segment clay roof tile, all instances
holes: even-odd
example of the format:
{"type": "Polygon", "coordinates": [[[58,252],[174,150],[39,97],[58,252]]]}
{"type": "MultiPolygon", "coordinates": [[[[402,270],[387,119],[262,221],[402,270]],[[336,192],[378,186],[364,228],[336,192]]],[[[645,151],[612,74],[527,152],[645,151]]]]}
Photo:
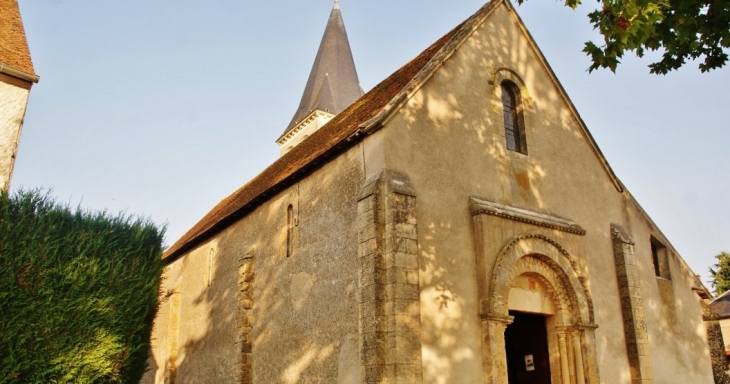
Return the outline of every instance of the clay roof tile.
{"type": "Polygon", "coordinates": [[[164,252],[162,258],[170,262],[250,212],[273,195],[292,184],[303,176],[361,140],[364,135],[359,135],[362,126],[390,107],[409,88],[409,84],[419,81],[436,67],[443,59],[438,54],[454,47],[454,43],[468,34],[477,19],[489,13],[500,2],[494,1],[483,7],[475,14],[441,38],[413,59],[377,85],[301,143],[285,154],[246,184],[220,202],[174,244],[164,252]]]}
{"type": "Polygon", "coordinates": [[[5,64],[30,74],[34,74],[33,67],[17,0],[0,0],[0,65],[5,64]]]}

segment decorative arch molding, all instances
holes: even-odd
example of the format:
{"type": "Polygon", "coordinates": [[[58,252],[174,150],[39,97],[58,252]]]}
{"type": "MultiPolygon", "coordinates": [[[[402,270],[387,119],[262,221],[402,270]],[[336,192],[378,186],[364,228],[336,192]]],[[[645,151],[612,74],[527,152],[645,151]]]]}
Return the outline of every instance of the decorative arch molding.
{"type": "Polygon", "coordinates": [[[482,308],[482,334],[483,362],[485,383],[496,384],[506,384],[508,379],[504,332],[514,318],[509,315],[509,293],[516,278],[522,275],[528,275],[539,280],[546,288],[555,309],[553,320],[548,328],[549,338],[556,346],[555,351],[551,353],[551,361],[555,360],[553,382],[584,384],[599,382],[596,353],[594,314],[592,301],[585,278],[581,274],[575,259],[555,240],[540,234],[525,234],[511,238],[501,250],[494,263],[489,280],[489,287],[482,308]]]}
{"type": "Polygon", "coordinates": [[[518,87],[520,92],[524,110],[527,111],[532,109],[533,99],[525,83],[517,72],[505,66],[501,66],[495,69],[490,78],[489,83],[492,88],[493,100],[501,100],[501,90],[500,86],[502,82],[506,80],[512,82],[518,87]]]}
{"type": "Polygon", "coordinates": [[[491,112],[498,120],[502,121],[499,125],[504,131],[499,135],[504,137],[507,150],[525,155],[529,154],[530,138],[536,125],[535,104],[526,84],[516,71],[506,66],[499,66],[492,73],[488,80],[487,91],[489,98],[486,104],[491,106],[491,112]],[[511,97],[503,98],[506,89],[510,90],[511,97]],[[503,82],[508,82],[507,87],[503,87],[503,82]],[[513,101],[505,105],[505,100],[513,101]]]}
{"type": "Polygon", "coordinates": [[[593,326],[594,320],[593,302],[587,289],[585,278],[581,276],[577,264],[572,256],[556,241],[546,236],[538,234],[528,234],[514,237],[503,248],[496,260],[489,283],[489,291],[487,299],[487,316],[502,317],[508,316],[508,309],[507,300],[511,284],[517,276],[526,273],[532,273],[542,276],[558,294],[556,303],[564,309],[573,311],[566,312],[561,320],[582,326],[593,326]]]}

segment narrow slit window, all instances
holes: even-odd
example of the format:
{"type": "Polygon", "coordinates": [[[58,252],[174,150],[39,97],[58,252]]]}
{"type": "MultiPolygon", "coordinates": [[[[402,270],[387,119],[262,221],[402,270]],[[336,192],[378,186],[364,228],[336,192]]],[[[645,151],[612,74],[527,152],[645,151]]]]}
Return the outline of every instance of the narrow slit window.
{"type": "Polygon", "coordinates": [[[527,154],[524,121],[522,114],[522,105],[520,92],[518,87],[513,83],[509,81],[505,81],[501,83],[502,100],[504,119],[505,133],[507,149],[516,152],[527,154]]]}
{"type": "Polygon", "coordinates": [[[291,256],[293,252],[294,230],[294,225],[293,206],[290,204],[287,209],[287,248],[286,255],[287,257],[291,256]]]}
{"type": "Polygon", "coordinates": [[[656,277],[657,276],[661,276],[660,267],[659,248],[656,243],[653,241],[651,243],[651,247],[652,259],[656,277]]]}
{"type": "Polygon", "coordinates": [[[208,280],[207,284],[209,288],[212,284],[213,275],[214,257],[214,251],[212,248],[209,250],[208,261],[208,280]]]}

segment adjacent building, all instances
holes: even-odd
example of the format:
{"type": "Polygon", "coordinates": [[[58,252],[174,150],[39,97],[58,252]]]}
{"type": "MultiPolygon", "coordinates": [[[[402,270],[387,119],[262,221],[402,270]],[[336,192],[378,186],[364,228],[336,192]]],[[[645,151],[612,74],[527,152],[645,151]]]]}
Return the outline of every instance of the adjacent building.
{"type": "Polygon", "coordinates": [[[17,0],[0,0],[0,190],[5,190],[9,188],[27,104],[30,90],[33,84],[38,82],[39,78],[34,72],[29,50],[18,6],[17,0]]]}
{"type": "Polygon", "coordinates": [[[726,291],[721,295],[716,298],[709,303],[709,307],[711,311],[711,315],[716,319],[720,329],[724,343],[722,350],[728,362],[727,367],[730,368],[730,291],[726,291]]]}

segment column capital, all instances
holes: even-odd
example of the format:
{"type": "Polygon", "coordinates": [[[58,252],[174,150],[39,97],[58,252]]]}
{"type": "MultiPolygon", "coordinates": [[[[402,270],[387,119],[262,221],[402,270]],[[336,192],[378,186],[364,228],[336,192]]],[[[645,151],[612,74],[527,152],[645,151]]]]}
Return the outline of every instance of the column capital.
{"type": "Polygon", "coordinates": [[[483,320],[485,320],[491,322],[498,323],[502,323],[506,326],[510,324],[514,321],[514,316],[505,315],[492,313],[489,313],[485,314],[481,314],[482,321],[483,320]]]}

